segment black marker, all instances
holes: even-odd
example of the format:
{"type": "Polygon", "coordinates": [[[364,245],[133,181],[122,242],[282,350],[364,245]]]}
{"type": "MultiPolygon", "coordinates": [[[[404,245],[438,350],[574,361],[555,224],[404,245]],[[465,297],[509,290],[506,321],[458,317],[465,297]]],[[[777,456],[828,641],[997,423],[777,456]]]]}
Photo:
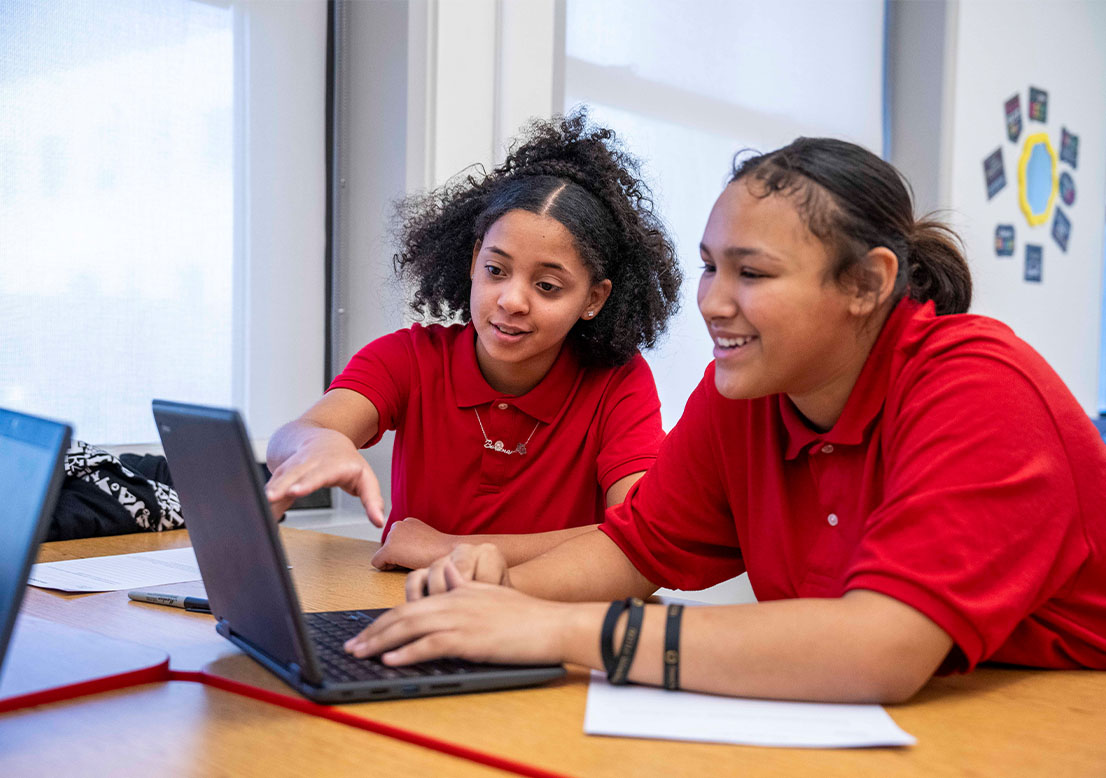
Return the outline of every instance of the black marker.
{"type": "Polygon", "coordinates": [[[173,607],[181,608],[191,612],[210,613],[210,606],[206,599],[198,597],[139,591],[132,591],[127,594],[131,600],[173,607]]]}

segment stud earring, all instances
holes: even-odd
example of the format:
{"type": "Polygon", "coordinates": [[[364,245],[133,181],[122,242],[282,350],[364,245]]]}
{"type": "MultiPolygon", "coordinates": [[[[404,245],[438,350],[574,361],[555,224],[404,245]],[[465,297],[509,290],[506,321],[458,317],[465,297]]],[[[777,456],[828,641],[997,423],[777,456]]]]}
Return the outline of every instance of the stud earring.
{"type": "Polygon", "coordinates": [[[594,311],[588,311],[586,315],[590,318],[594,316],[594,311]]]}

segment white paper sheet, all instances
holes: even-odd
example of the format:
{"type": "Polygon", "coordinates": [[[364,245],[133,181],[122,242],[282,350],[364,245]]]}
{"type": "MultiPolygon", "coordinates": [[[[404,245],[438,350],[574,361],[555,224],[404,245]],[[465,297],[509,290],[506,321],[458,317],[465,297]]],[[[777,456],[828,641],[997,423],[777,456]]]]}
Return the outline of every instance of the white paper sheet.
{"type": "Polygon", "coordinates": [[[94,592],[113,591],[200,580],[201,576],[192,547],[80,559],[36,564],[32,566],[28,583],[39,587],[71,592],[94,592]]]}
{"type": "Polygon", "coordinates": [[[913,745],[917,740],[897,726],[881,705],[799,703],[733,698],[688,692],[674,692],[643,686],[611,686],[603,674],[593,671],[589,687],[584,726],[586,734],[800,748],[836,748],[913,745]]]}

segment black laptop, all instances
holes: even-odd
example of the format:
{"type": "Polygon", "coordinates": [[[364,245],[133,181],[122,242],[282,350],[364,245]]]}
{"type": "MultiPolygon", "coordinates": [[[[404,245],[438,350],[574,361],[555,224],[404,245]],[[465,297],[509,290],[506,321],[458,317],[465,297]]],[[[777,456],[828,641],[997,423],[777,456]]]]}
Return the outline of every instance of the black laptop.
{"type": "Polygon", "coordinates": [[[64,456],[69,444],[71,429],[66,425],[6,410],[0,408],[0,670],[26,586],[28,575],[38,547],[48,528],[64,475],[64,456]]]}
{"type": "Polygon", "coordinates": [[[447,658],[405,667],[388,667],[374,658],[358,659],[346,654],[342,644],[374,620],[385,609],[302,613],[279,537],[243,421],[237,411],[154,400],[153,412],[215,620],[217,631],[309,699],[327,703],[438,695],[535,685],[565,675],[562,666],[489,665],[447,658]]]}

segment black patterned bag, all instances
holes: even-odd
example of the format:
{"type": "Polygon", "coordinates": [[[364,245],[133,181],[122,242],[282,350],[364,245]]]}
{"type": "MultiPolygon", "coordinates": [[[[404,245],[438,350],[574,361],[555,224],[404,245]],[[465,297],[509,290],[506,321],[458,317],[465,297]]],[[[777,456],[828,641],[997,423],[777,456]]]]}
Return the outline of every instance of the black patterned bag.
{"type": "Polygon", "coordinates": [[[184,524],[178,495],[172,487],[172,481],[164,457],[123,454],[118,457],[81,441],[73,440],[65,458],[65,476],[47,540],[61,540],[149,531],[155,532],[182,528],[184,524]]]}

